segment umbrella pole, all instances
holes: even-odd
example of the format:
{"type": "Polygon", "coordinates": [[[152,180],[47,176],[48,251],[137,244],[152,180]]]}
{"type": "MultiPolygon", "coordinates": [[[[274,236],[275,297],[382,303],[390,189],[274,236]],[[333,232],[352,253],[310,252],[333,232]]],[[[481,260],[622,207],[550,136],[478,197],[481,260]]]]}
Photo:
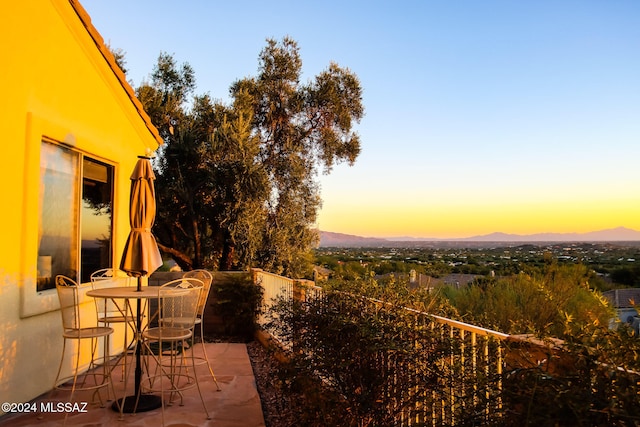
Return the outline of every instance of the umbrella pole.
{"type": "MultiPolygon", "coordinates": [[[[138,341],[136,347],[136,353],[135,386],[135,395],[138,396],[140,391],[140,386],[142,373],[141,362],[141,333],[142,327],[141,304],[141,300],[139,297],[137,300],[136,326],[138,337],[138,341]]],[[[142,277],[138,275],[137,291],[141,291],[141,287],[142,277]]]]}
{"type": "MultiPolygon", "coordinates": [[[[160,396],[147,394],[141,395],[140,392],[142,372],[141,355],[141,340],[142,322],[141,307],[142,303],[140,297],[137,300],[137,324],[138,342],[136,348],[136,358],[135,381],[134,387],[136,398],[137,406],[133,411],[144,412],[158,408],[162,406],[162,401],[160,396]]],[[[142,283],[142,276],[138,276],[138,291],[141,291],[142,283]]]]}
{"type": "MultiPolygon", "coordinates": [[[[141,298],[137,298],[136,327],[136,348],[135,353],[136,361],[134,391],[134,395],[117,400],[111,408],[115,411],[120,411],[124,413],[146,412],[158,408],[162,406],[162,401],[161,396],[140,393],[142,372],[141,357],[141,352],[142,342],[141,338],[142,324],[142,314],[141,316],[142,305],[141,298]]],[[[137,289],[141,292],[141,287],[142,277],[139,275],[137,289]]]]}

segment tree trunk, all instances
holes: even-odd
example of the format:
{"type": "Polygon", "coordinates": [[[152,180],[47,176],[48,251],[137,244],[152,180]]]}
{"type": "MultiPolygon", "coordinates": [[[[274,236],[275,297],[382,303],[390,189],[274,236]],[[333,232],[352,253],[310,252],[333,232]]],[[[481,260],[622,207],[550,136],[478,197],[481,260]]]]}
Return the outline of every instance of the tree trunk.
{"type": "Polygon", "coordinates": [[[193,268],[202,268],[203,264],[202,253],[201,240],[198,226],[198,222],[194,215],[192,221],[192,225],[194,241],[194,253],[193,260],[192,264],[193,268]]]}
{"type": "Polygon", "coordinates": [[[229,231],[225,231],[225,238],[219,267],[221,271],[232,271],[233,267],[235,255],[235,243],[232,238],[229,231]]]}
{"type": "Polygon", "coordinates": [[[189,271],[193,269],[193,260],[189,256],[178,250],[170,247],[165,246],[158,242],[158,246],[161,251],[171,256],[174,261],[178,264],[183,271],[189,271]]]}

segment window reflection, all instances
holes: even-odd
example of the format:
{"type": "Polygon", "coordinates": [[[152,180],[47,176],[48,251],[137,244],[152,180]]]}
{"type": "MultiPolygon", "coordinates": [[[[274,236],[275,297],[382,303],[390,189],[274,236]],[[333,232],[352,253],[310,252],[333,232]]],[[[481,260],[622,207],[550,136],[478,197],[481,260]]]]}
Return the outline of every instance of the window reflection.
{"type": "Polygon", "coordinates": [[[91,273],[101,268],[112,267],[112,247],[113,167],[51,142],[43,141],[41,147],[41,185],[39,201],[40,216],[37,270],[37,291],[55,288],[54,279],[56,275],[63,274],[82,282],[88,282],[91,273]]]}
{"type": "Polygon", "coordinates": [[[59,146],[43,141],[41,153],[41,164],[40,173],[41,177],[39,242],[37,267],[38,271],[37,291],[55,287],[53,281],[56,275],[63,274],[75,278],[77,274],[77,216],[77,199],[78,188],[77,184],[78,154],[59,146]]]}
{"type": "Polygon", "coordinates": [[[89,282],[91,273],[99,269],[111,267],[111,263],[112,191],[113,187],[112,180],[113,176],[112,167],[85,157],[83,161],[82,213],[81,230],[81,282],[89,282]]]}

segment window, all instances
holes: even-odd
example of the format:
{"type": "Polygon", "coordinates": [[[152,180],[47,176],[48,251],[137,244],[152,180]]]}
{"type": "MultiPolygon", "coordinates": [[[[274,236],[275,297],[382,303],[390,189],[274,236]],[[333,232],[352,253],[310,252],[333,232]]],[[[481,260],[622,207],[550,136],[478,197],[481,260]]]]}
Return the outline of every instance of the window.
{"type": "Polygon", "coordinates": [[[113,167],[85,157],[83,161],[83,172],[81,226],[81,282],[90,282],[90,276],[93,271],[112,266],[112,248],[111,241],[112,217],[113,167]]]}
{"type": "Polygon", "coordinates": [[[87,282],[92,271],[111,266],[111,244],[113,185],[113,167],[90,158],[81,153],[47,141],[42,141],[41,146],[39,210],[39,235],[37,269],[37,292],[55,287],[54,278],[59,274],[67,275],[77,281],[87,282]]]}

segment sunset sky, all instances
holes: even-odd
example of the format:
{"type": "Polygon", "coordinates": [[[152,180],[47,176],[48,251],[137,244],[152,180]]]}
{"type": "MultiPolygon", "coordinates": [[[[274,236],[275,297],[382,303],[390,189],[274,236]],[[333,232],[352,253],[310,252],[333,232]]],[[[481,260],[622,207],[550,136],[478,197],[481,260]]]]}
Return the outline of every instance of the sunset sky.
{"type": "Polygon", "coordinates": [[[362,139],[362,153],[354,166],[338,165],[329,176],[321,176],[323,205],[318,224],[321,230],[377,237],[466,237],[497,232],[528,234],[543,232],[583,232],[623,226],[640,231],[640,2],[635,0],[449,1],[244,1],[80,0],[107,43],[126,52],[128,78],[135,87],[148,77],[161,50],[172,54],[179,63],[189,62],[196,73],[197,91],[227,101],[228,87],[238,78],[257,75],[258,56],[268,37],[279,39],[288,34],[299,43],[305,80],[313,77],[333,61],[359,75],[364,92],[365,117],[356,128],[362,139]]]}

